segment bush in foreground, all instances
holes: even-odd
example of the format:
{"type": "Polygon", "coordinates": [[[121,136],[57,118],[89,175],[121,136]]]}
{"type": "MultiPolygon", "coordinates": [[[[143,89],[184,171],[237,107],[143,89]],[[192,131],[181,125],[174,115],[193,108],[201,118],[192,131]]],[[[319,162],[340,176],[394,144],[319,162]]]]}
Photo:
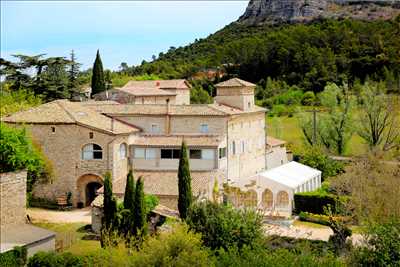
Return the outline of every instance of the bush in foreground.
{"type": "Polygon", "coordinates": [[[196,203],[192,205],[187,218],[187,222],[190,228],[196,232],[201,233],[204,244],[212,249],[218,249],[220,248],[227,249],[231,247],[238,247],[239,249],[245,246],[255,247],[263,235],[262,228],[262,216],[252,210],[239,210],[229,206],[214,203],[207,201],[206,202],[196,203]]]}

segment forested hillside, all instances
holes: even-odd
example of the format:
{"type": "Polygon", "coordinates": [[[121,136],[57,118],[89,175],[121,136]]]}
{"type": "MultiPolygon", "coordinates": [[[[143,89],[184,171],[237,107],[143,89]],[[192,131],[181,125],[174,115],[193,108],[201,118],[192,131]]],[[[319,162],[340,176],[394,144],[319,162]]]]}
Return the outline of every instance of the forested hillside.
{"type": "Polygon", "coordinates": [[[393,85],[389,90],[398,91],[400,67],[400,16],[390,21],[328,20],[321,20],[308,24],[300,24],[273,26],[249,26],[233,23],[204,39],[198,40],[187,46],[177,48],[171,47],[167,53],[161,53],[151,62],[144,62],[139,66],[122,68],[126,72],[133,75],[142,74],[155,74],[165,78],[186,78],[199,71],[209,68],[223,68],[231,75],[236,75],[246,80],[257,82],[268,77],[286,82],[290,85],[296,85],[305,91],[310,90],[317,92],[321,91],[327,82],[340,83],[345,80],[351,83],[357,79],[363,80],[367,77],[376,80],[390,80],[393,85]]]}

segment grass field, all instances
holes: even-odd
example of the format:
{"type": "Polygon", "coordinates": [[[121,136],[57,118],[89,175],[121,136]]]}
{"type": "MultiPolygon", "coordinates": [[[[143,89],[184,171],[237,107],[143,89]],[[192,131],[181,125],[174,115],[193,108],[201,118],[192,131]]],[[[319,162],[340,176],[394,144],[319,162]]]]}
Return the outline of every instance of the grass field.
{"type": "Polygon", "coordinates": [[[96,251],[101,249],[100,242],[92,239],[93,235],[89,232],[91,231],[85,230],[87,226],[83,223],[55,223],[39,222],[34,224],[39,227],[40,227],[56,232],[56,242],[62,240],[65,246],[62,252],[70,252],[76,255],[81,255],[96,251]]]}
{"type": "MultiPolygon", "coordinates": [[[[301,130],[298,117],[295,114],[293,117],[289,117],[285,116],[281,117],[267,117],[267,134],[277,138],[282,139],[288,142],[288,148],[292,150],[295,153],[299,153],[305,149],[305,142],[303,134],[301,130]]],[[[362,138],[356,134],[354,134],[349,142],[344,155],[347,156],[352,156],[361,155],[366,153],[368,149],[367,145],[363,142],[362,138]]]]}

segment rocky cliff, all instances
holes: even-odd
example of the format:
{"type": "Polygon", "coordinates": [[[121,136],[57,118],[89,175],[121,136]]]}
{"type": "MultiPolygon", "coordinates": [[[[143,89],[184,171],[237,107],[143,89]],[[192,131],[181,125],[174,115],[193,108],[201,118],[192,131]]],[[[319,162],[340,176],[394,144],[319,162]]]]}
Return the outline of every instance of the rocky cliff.
{"type": "Polygon", "coordinates": [[[319,18],[344,18],[349,17],[359,19],[365,19],[369,20],[378,19],[387,19],[400,14],[400,0],[250,0],[247,8],[244,14],[239,18],[239,22],[247,24],[273,24],[285,22],[293,23],[294,22],[304,22],[319,18]]]}

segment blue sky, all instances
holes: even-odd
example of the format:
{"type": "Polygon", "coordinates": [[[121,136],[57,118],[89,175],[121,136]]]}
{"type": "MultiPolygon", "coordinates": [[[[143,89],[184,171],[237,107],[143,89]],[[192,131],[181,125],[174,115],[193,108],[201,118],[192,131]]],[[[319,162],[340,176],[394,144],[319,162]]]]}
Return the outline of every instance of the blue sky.
{"type": "Polygon", "coordinates": [[[85,1],[26,1],[1,1],[1,57],[11,59],[10,55],[19,53],[31,55],[45,53],[49,56],[68,56],[71,50],[74,49],[79,62],[83,63],[83,69],[91,67],[97,49],[100,49],[104,67],[117,70],[121,62],[126,62],[130,65],[140,63],[143,59],[150,60],[152,55],[156,55],[160,52],[165,52],[171,46],[177,47],[192,42],[197,38],[203,38],[216,31],[235,20],[244,12],[248,1],[135,1],[125,2],[111,1],[105,2],[85,1]]]}

